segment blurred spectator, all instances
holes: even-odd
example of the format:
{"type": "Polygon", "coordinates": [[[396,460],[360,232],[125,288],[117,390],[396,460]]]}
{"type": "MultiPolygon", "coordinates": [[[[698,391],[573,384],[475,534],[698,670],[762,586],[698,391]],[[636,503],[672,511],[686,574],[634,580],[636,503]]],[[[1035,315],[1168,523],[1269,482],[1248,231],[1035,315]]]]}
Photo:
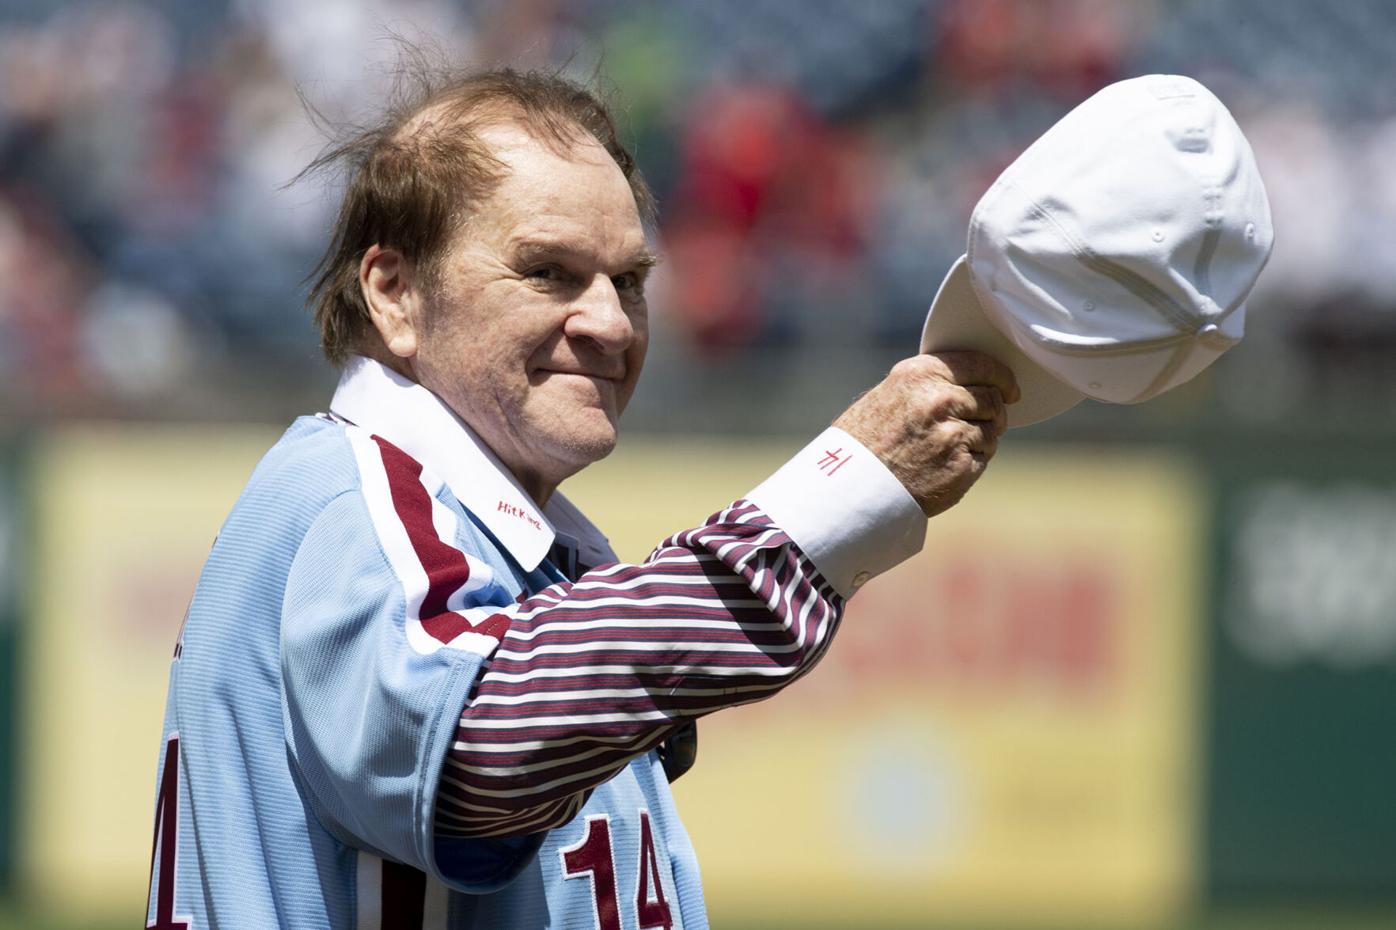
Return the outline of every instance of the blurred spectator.
{"type": "Polygon", "coordinates": [[[962,90],[980,89],[1046,92],[1073,103],[1118,78],[1127,54],[1151,16],[1151,4],[1122,4],[1108,0],[949,0],[942,9],[936,62],[943,75],[962,90]]]}
{"type": "Polygon", "coordinates": [[[89,278],[88,269],[79,250],[45,203],[0,189],[0,359],[9,400],[22,410],[30,410],[51,398],[72,398],[90,389],[78,344],[79,310],[89,278]]]}
{"type": "Polygon", "coordinates": [[[766,311],[786,310],[787,318],[775,322],[782,343],[801,330],[797,309],[783,307],[791,298],[819,320],[810,303],[851,273],[863,253],[863,231],[872,178],[861,163],[857,138],[824,122],[786,88],[750,86],[715,88],[690,109],[690,122],[683,136],[679,185],[668,207],[665,244],[680,284],[673,309],[701,351],[713,352],[750,342],[767,326],[766,311]]]}

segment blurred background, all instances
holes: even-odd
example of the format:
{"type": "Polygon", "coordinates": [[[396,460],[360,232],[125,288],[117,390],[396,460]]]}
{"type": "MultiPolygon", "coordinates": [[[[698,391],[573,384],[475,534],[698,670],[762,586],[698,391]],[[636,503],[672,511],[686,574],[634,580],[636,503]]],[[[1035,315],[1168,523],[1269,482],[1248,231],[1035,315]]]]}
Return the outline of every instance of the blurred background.
{"type": "Polygon", "coordinates": [[[1272,200],[1278,245],[1249,307],[1247,341],[1189,386],[1141,407],[1088,405],[1014,434],[968,503],[933,523],[925,554],[868,586],[824,667],[779,700],[706,721],[699,767],[675,787],[703,864],[716,927],[1396,927],[1396,167],[1396,5],[1382,0],[679,0],[675,2],[224,0],[65,3],[0,0],[0,927],[134,926],[144,904],[160,721],[170,650],[204,553],[253,465],[293,416],[325,408],[334,383],[301,302],[338,200],[334,177],[289,183],[325,143],[300,98],[337,121],[368,117],[391,86],[396,37],[430,40],[458,62],[555,67],[616,92],[622,126],[663,206],[656,234],[664,259],[651,299],[654,344],[620,451],[567,485],[630,559],[748,489],[916,345],[925,308],[963,243],[970,209],[1002,168],[1069,108],[1112,80],[1160,70],[1198,77],[1228,104],[1251,140],[1272,200]],[[767,786],[799,779],[779,810],[767,786]],[[890,660],[878,644],[894,634],[906,648],[890,660]],[[658,479],[678,469],[693,478],[677,488],[658,479]]]}

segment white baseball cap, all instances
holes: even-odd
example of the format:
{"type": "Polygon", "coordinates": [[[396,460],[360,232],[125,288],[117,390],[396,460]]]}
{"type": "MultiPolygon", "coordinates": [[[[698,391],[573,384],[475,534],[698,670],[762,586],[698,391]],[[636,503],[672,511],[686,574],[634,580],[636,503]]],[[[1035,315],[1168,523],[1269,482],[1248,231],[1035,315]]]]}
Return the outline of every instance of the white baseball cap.
{"type": "Polygon", "coordinates": [[[998,358],[1015,372],[1023,399],[1007,408],[1009,426],[1023,426],[1055,416],[1087,397],[1116,404],[1142,402],[1190,379],[1243,337],[1246,298],[1271,253],[1273,233],[1269,203],[1250,147],[1230,113],[1206,87],[1185,76],[1151,75],[1111,84],[1071,111],[1013,162],[979,201],[970,220],[966,255],[956,261],[936,296],[923,329],[921,351],[978,350],[998,358]]]}

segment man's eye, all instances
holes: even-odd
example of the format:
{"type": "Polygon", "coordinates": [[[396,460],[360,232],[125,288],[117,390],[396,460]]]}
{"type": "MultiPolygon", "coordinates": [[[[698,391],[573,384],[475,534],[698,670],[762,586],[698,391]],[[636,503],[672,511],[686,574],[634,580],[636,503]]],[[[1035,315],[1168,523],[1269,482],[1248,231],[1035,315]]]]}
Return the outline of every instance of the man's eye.
{"type": "Polygon", "coordinates": [[[639,275],[631,273],[612,277],[613,286],[621,293],[626,293],[635,294],[642,290],[643,283],[639,275]]]}
{"type": "Polygon", "coordinates": [[[563,276],[560,269],[555,266],[541,266],[525,272],[524,277],[531,280],[546,282],[554,282],[562,280],[563,276]]]}

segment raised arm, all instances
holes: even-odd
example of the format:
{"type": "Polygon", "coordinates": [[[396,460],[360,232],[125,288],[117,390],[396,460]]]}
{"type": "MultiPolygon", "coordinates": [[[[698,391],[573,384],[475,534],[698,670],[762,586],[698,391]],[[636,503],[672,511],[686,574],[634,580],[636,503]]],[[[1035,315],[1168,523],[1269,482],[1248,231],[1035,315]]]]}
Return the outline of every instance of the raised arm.
{"type": "Polygon", "coordinates": [[[587,792],[662,740],[683,720],[769,696],[809,670],[829,646],[847,599],[867,579],[913,554],[920,546],[925,517],[954,505],[982,471],[994,451],[1003,420],[1003,396],[1014,392],[1010,375],[982,356],[950,354],[912,358],[850,408],[832,427],[759,488],[701,525],[665,540],[641,565],[616,565],[590,572],[573,584],[559,584],[499,613],[510,623],[490,666],[462,714],[439,788],[436,829],[442,836],[504,836],[536,832],[567,822],[585,802],[587,792]]]}

